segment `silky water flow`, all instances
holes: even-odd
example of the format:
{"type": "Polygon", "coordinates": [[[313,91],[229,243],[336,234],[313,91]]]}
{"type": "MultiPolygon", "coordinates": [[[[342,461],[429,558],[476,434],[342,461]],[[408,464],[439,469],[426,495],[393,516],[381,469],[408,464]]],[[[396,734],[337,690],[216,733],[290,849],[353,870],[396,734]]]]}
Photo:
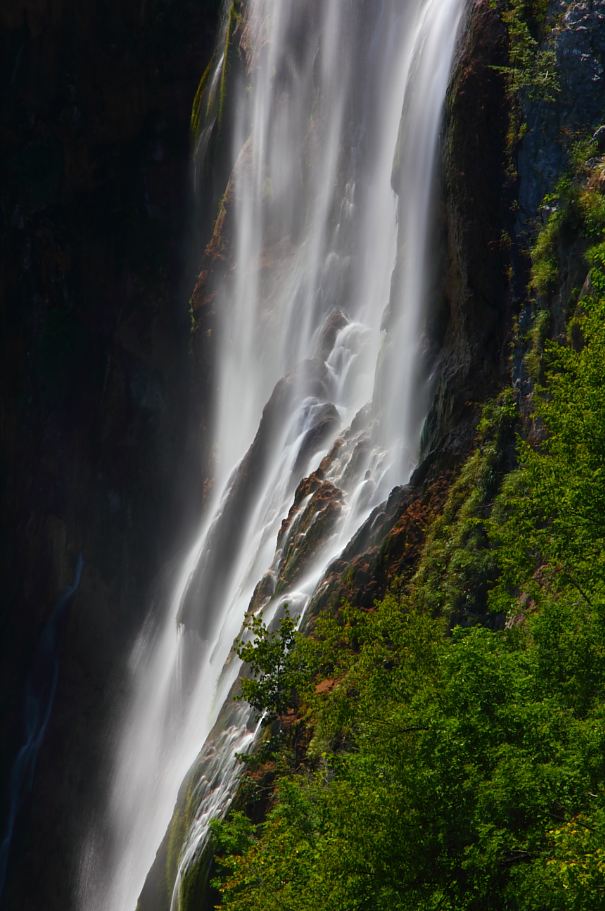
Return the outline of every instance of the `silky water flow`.
{"type": "MultiPolygon", "coordinates": [[[[239,772],[235,754],[251,746],[258,722],[243,703],[234,703],[230,695],[241,665],[232,648],[250,604],[269,623],[285,606],[301,617],[328,567],[394,485],[407,482],[417,460],[422,426],[430,398],[430,365],[426,356],[427,318],[435,255],[431,241],[431,211],[444,102],[466,0],[247,0],[238,32],[244,64],[228,85],[232,143],[232,262],[217,291],[217,309],[213,493],[199,532],[184,562],[162,618],[150,617],[131,656],[132,694],[119,730],[106,818],[94,826],[82,856],[81,911],[133,911],[172,815],[180,786],[196,759],[198,807],[182,848],[171,907],[178,908],[180,879],[206,843],[209,819],[225,811],[239,772]],[[298,485],[322,464],[324,498],[298,497],[296,514],[284,529],[298,485]]],[[[223,92],[226,61],[218,52],[206,92],[223,92]]],[[[201,125],[198,155],[205,154],[212,123],[201,125]]],[[[227,53],[227,14],[219,46],[227,53]]]]}

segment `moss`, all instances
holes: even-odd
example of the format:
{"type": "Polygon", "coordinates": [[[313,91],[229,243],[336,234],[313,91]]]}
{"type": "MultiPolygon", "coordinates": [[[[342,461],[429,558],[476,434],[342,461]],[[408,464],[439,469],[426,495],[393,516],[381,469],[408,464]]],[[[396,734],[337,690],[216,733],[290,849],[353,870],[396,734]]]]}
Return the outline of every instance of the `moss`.
{"type": "Polygon", "coordinates": [[[209,911],[215,906],[214,893],[209,887],[209,880],[211,875],[213,851],[212,842],[181,871],[181,875],[176,904],[176,911],[209,911]]]}
{"type": "Polygon", "coordinates": [[[495,570],[494,558],[488,546],[486,523],[494,499],[507,466],[507,453],[516,421],[516,409],[512,392],[508,389],[493,403],[486,407],[478,427],[477,447],[465,464],[452,487],[443,513],[435,522],[428,536],[419,568],[412,582],[411,591],[416,602],[435,615],[445,616],[453,622],[464,622],[483,613],[487,602],[487,591],[495,570]]]}
{"type": "Polygon", "coordinates": [[[551,322],[551,315],[549,310],[545,308],[541,308],[536,313],[533,320],[532,326],[527,336],[527,352],[524,359],[525,365],[528,375],[535,384],[541,380],[542,372],[542,357],[544,349],[544,344],[549,334],[549,330],[551,322]]]}
{"type": "Polygon", "coordinates": [[[165,869],[166,879],[167,898],[170,898],[175,880],[177,875],[180,855],[181,851],[187,832],[187,824],[185,815],[177,806],[171,821],[168,832],[167,845],[166,865],[165,869]]]}
{"type": "Polygon", "coordinates": [[[203,123],[209,120],[215,110],[219,127],[222,122],[224,112],[233,36],[241,17],[240,0],[231,0],[225,16],[223,38],[220,48],[221,58],[220,71],[218,83],[218,93],[213,89],[211,77],[217,65],[217,51],[213,56],[201,76],[194,97],[190,119],[191,132],[195,140],[199,136],[203,123]]]}
{"type": "Polygon", "coordinates": [[[233,33],[239,19],[239,4],[237,0],[233,0],[230,6],[227,21],[223,50],[223,58],[221,70],[220,81],[218,109],[218,120],[220,125],[223,116],[225,103],[230,51],[233,33]]]}
{"type": "MultiPolygon", "coordinates": [[[[164,877],[165,899],[168,905],[170,905],[177,876],[180,870],[183,879],[183,871],[180,866],[183,849],[195,818],[197,808],[196,793],[197,776],[193,773],[187,785],[184,797],[179,799],[168,828],[165,844],[164,867],[164,877]]],[[[189,907],[186,905],[178,904],[179,909],[189,907]]]]}
{"type": "Polygon", "coordinates": [[[601,296],[605,296],[605,242],[602,242],[588,249],[586,256],[587,261],[590,267],[590,271],[589,275],[591,286],[594,292],[601,296]]]}
{"type": "Polygon", "coordinates": [[[562,223],[564,217],[562,211],[555,211],[548,218],[543,228],[539,233],[532,251],[531,285],[537,294],[542,297],[547,297],[556,286],[558,278],[558,264],[557,247],[562,223]]]}
{"type": "Polygon", "coordinates": [[[548,20],[548,0],[493,0],[492,6],[499,11],[507,30],[508,40],[508,65],[493,67],[506,77],[508,95],[510,104],[507,137],[507,166],[510,178],[516,178],[515,149],[526,133],[527,127],[523,113],[523,101],[530,100],[551,103],[555,101],[560,91],[559,77],[555,52],[552,46],[545,42],[546,28],[548,20]]]}
{"type": "Polygon", "coordinates": [[[192,106],[190,125],[192,135],[195,139],[199,135],[202,119],[202,106],[206,89],[212,68],[213,61],[211,60],[202,74],[197,87],[192,106]]]}
{"type": "Polygon", "coordinates": [[[543,299],[548,299],[555,289],[564,285],[561,276],[561,250],[569,247],[568,240],[572,239],[576,245],[600,239],[605,229],[605,196],[602,191],[604,160],[593,158],[594,144],[590,141],[574,143],[570,151],[570,171],[558,183],[554,193],[545,198],[542,209],[547,215],[545,222],[539,232],[531,252],[531,274],[530,289],[543,299]]]}

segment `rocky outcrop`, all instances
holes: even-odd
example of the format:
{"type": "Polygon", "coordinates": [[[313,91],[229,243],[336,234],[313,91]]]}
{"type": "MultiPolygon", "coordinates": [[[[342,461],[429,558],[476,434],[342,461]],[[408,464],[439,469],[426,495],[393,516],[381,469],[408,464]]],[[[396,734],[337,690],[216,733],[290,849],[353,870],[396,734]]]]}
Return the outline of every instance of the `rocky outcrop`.
{"type": "MultiPolygon", "coordinates": [[[[548,55],[556,90],[545,97],[538,92],[522,91],[519,101],[525,128],[516,150],[516,167],[518,178],[518,211],[514,228],[516,247],[523,251],[531,245],[542,222],[552,214],[552,206],[542,207],[545,197],[555,191],[559,178],[573,170],[572,151],[577,143],[585,144],[593,135],[597,151],[602,151],[605,117],[605,4],[604,0],[574,0],[570,2],[550,0],[539,44],[539,52],[548,55]]],[[[586,274],[581,238],[574,236],[562,236],[559,251],[562,267],[561,279],[551,299],[534,301],[530,299],[523,302],[520,317],[521,330],[529,336],[535,323],[537,309],[549,309],[549,333],[554,337],[564,332],[574,288],[582,287],[586,274]]],[[[521,359],[526,352],[522,341],[515,371],[514,381],[522,394],[531,395],[532,381],[521,359]]],[[[517,293],[524,299],[525,286],[517,293]]]]}
{"type": "Polygon", "coordinates": [[[98,776],[106,722],[118,704],[123,683],[117,671],[150,603],[151,594],[201,498],[198,438],[188,435],[189,391],[187,289],[192,283],[186,272],[198,263],[188,261],[189,114],[196,83],[211,52],[220,4],[218,0],[89,4],[8,0],[0,8],[1,109],[0,292],[2,303],[0,342],[0,410],[1,462],[0,561],[6,610],[0,646],[1,729],[0,818],[5,818],[7,777],[22,737],[22,703],[27,678],[40,637],[60,593],[72,579],[77,554],[84,556],[84,573],[59,643],[60,671],[55,707],[38,762],[33,789],[21,810],[10,860],[10,877],[3,906],[9,909],[70,908],[74,870],[86,820],[101,785],[98,776]]]}
{"type": "Polygon", "coordinates": [[[422,479],[429,466],[422,466],[408,486],[394,489],[385,504],[375,510],[337,560],[331,564],[308,609],[306,625],[312,626],[314,618],[321,612],[337,610],[344,601],[363,610],[371,609],[392,585],[404,585],[416,568],[427,529],[444,504],[453,470],[429,471],[430,477],[422,479]]]}
{"type": "Polygon", "coordinates": [[[541,42],[542,49],[551,51],[559,89],[551,100],[534,93],[525,93],[521,99],[527,128],[519,146],[517,160],[519,180],[520,229],[530,232],[544,196],[551,191],[568,164],[570,145],[576,140],[584,140],[605,122],[605,108],[603,101],[605,78],[605,0],[550,0],[546,24],[541,42]]]}
{"type": "Polygon", "coordinates": [[[321,548],[325,546],[342,510],[343,502],[342,492],[329,481],[321,480],[291,522],[278,569],[278,582],[276,594],[282,590],[286,590],[297,581],[321,548]]]}

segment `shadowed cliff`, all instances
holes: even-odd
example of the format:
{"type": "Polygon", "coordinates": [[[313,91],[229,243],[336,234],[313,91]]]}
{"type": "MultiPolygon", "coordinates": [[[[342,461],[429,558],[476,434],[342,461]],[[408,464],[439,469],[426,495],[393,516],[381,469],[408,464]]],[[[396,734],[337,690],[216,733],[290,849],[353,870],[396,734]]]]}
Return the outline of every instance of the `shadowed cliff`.
{"type": "Polygon", "coordinates": [[[199,76],[212,50],[219,2],[31,2],[7,0],[0,11],[0,160],[3,176],[0,198],[0,498],[0,571],[3,587],[0,676],[0,818],[9,817],[9,775],[27,735],[24,718],[26,691],[39,643],[59,595],[71,580],[77,554],[86,560],[80,586],[63,622],[57,644],[58,676],[55,703],[40,750],[32,789],[24,792],[9,859],[9,880],[2,907],[17,909],[70,908],[74,867],[99,786],[108,720],[119,704],[125,657],[166,568],[188,532],[188,516],[197,515],[201,498],[202,440],[189,434],[190,384],[187,298],[196,261],[190,194],[190,109],[199,76]]]}

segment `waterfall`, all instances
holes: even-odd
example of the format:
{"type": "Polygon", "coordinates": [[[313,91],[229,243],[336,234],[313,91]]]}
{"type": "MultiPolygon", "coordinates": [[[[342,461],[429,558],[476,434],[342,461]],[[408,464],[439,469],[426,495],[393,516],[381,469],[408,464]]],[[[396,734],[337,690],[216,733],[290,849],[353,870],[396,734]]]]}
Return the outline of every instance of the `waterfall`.
{"type": "MultiPolygon", "coordinates": [[[[300,617],[328,567],[393,486],[407,481],[415,465],[431,390],[427,335],[433,256],[431,214],[442,110],[466,0],[250,0],[239,11],[235,35],[243,63],[228,83],[232,168],[227,201],[231,226],[230,253],[216,292],[216,365],[213,440],[215,469],[210,503],[161,620],[151,617],[138,640],[131,659],[132,697],[120,729],[107,817],[92,833],[82,861],[81,911],[133,911],[174,809],[179,787],[200,752],[201,798],[182,851],[173,907],[178,907],[179,878],[205,842],[209,817],[223,810],[238,772],[234,753],[249,747],[256,729],[245,706],[228,699],[241,667],[231,648],[250,605],[269,622],[285,604],[300,617]]],[[[218,62],[208,81],[207,93],[224,91],[227,45],[224,28],[218,62]]],[[[202,128],[203,148],[208,148],[209,127],[202,128]]]]}

